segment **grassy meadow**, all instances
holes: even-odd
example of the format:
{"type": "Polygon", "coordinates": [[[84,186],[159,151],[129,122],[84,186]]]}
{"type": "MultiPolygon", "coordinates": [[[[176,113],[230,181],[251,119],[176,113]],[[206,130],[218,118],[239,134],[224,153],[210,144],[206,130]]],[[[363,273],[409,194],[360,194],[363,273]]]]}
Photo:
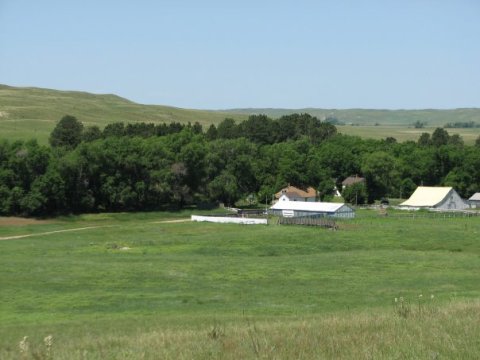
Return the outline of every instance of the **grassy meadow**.
{"type": "MultiPolygon", "coordinates": [[[[427,127],[417,129],[412,126],[402,125],[381,125],[375,126],[371,125],[359,126],[353,126],[346,125],[337,127],[338,132],[347,135],[358,136],[362,138],[380,139],[384,139],[388,137],[394,137],[398,142],[409,141],[417,141],[423,132],[431,134],[435,131],[436,127],[427,126],[427,127]]],[[[459,134],[463,139],[465,144],[469,145],[473,145],[478,137],[480,136],[480,128],[450,128],[445,129],[450,135],[459,134]]]]}
{"type": "MultiPolygon", "coordinates": [[[[0,85],[0,139],[21,140],[36,138],[41,144],[47,144],[48,138],[56,123],[66,114],[75,116],[87,126],[96,125],[102,128],[109,123],[118,122],[132,123],[136,122],[159,123],[169,123],[173,121],[184,123],[199,121],[205,128],[211,124],[218,124],[227,117],[233,118],[240,123],[251,114],[260,113],[276,118],[291,113],[308,113],[321,119],[333,115],[346,124],[355,124],[356,126],[346,125],[337,127],[340,133],[368,138],[381,139],[391,136],[400,141],[411,140],[416,141],[422,132],[432,133],[436,127],[441,127],[449,122],[466,122],[473,121],[480,124],[480,109],[426,110],[385,110],[351,109],[342,110],[309,108],[292,110],[286,109],[241,109],[218,111],[183,109],[167,106],[138,104],[115,95],[102,95],[71,91],[64,91],[36,88],[22,88],[0,85]],[[428,126],[423,129],[416,129],[411,125],[417,121],[425,122],[428,126]]],[[[449,134],[458,134],[462,136],[466,144],[472,144],[480,134],[480,128],[448,129],[449,134]]]]}
{"type": "Polygon", "coordinates": [[[272,358],[346,358],[357,359],[386,358],[441,358],[475,359],[480,353],[480,217],[456,218],[400,217],[397,212],[385,217],[372,210],[359,210],[357,219],[340,221],[338,231],[308,227],[271,225],[266,226],[196,223],[188,221],[191,210],[178,212],[82,215],[35,221],[0,218],[0,304],[0,359],[34,358],[76,359],[137,358],[205,359],[272,358]]]}

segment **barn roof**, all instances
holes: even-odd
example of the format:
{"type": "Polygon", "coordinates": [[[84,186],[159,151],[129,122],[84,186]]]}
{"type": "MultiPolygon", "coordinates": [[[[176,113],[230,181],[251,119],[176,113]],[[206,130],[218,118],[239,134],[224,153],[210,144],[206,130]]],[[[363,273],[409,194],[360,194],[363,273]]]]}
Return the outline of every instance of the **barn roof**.
{"type": "Polygon", "coordinates": [[[476,193],[469,198],[469,200],[474,201],[480,201],[480,192],[478,192],[476,193]]]}
{"type": "Polygon", "coordinates": [[[343,180],[342,183],[343,186],[349,186],[358,183],[364,182],[366,178],[360,177],[357,175],[354,176],[350,176],[343,180]]]}
{"type": "Polygon", "coordinates": [[[445,198],[453,188],[451,187],[435,187],[419,186],[411,196],[408,200],[400,204],[400,206],[423,207],[433,207],[443,201],[445,198]]]}
{"type": "Polygon", "coordinates": [[[284,188],[275,194],[276,198],[280,198],[283,194],[285,194],[290,197],[292,195],[296,195],[299,197],[307,198],[308,197],[316,197],[316,190],[312,187],[308,187],[305,191],[296,187],[292,186],[289,185],[288,187],[284,188]]]}
{"type": "Polygon", "coordinates": [[[294,210],[298,211],[321,212],[326,212],[330,213],[338,211],[342,207],[346,205],[342,203],[316,202],[291,201],[279,201],[270,208],[276,210],[294,210]]]}

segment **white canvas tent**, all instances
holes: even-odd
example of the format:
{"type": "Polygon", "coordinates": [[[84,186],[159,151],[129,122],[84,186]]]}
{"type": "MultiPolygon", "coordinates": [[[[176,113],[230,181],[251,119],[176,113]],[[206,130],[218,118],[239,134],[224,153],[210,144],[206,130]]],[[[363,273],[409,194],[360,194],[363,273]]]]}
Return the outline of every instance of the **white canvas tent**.
{"type": "Polygon", "coordinates": [[[462,210],[468,208],[469,206],[458,194],[452,187],[435,187],[419,186],[407,201],[400,204],[401,207],[410,208],[428,208],[444,210],[462,210]]]}

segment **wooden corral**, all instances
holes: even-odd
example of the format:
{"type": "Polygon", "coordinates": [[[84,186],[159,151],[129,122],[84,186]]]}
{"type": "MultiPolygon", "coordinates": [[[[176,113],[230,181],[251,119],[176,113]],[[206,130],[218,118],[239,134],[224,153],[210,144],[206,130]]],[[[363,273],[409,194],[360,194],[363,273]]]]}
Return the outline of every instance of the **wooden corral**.
{"type": "Polygon", "coordinates": [[[328,228],[336,230],[339,229],[334,219],[329,218],[319,217],[289,217],[291,218],[283,217],[278,217],[278,224],[283,225],[296,225],[313,226],[317,226],[325,228],[328,228]]]}

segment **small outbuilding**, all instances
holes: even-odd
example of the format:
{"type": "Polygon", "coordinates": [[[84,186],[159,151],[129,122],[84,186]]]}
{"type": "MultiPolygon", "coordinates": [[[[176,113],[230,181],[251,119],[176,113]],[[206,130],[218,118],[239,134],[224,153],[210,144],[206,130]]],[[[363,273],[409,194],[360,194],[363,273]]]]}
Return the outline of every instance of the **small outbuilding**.
{"type": "Polygon", "coordinates": [[[480,208],[480,192],[477,192],[468,199],[468,201],[471,207],[474,208],[480,208]]]}
{"type": "Polygon", "coordinates": [[[277,216],[286,217],[322,217],[345,218],[355,218],[355,213],[354,209],[343,203],[315,202],[291,201],[279,201],[270,208],[270,213],[277,216]]]}
{"type": "Polygon", "coordinates": [[[282,189],[274,195],[280,201],[293,201],[312,202],[316,201],[317,192],[313,187],[309,187],[305,190],[300,189],[296,187],[290,185],[287,187],[282,189]]]}
{"type": "Polygon", "coordinates": [[[451,187],[435,187],[419,186],[407,201],[400,204],[401,207],[413,209],[419,209],[424,208],[428,209],[449,210],[463,210],[469,208],[469,204],[459,196],[457,192],[451,187]]]}
{"type": "Polygon", "coordinates": [[[348,186],[350,186],[359,183],[365,183],[365,178],[361,177],[357,175],[353,175],[355,176],[350,176],[346,178],[342,181],[342,191],[348,186]]]}

